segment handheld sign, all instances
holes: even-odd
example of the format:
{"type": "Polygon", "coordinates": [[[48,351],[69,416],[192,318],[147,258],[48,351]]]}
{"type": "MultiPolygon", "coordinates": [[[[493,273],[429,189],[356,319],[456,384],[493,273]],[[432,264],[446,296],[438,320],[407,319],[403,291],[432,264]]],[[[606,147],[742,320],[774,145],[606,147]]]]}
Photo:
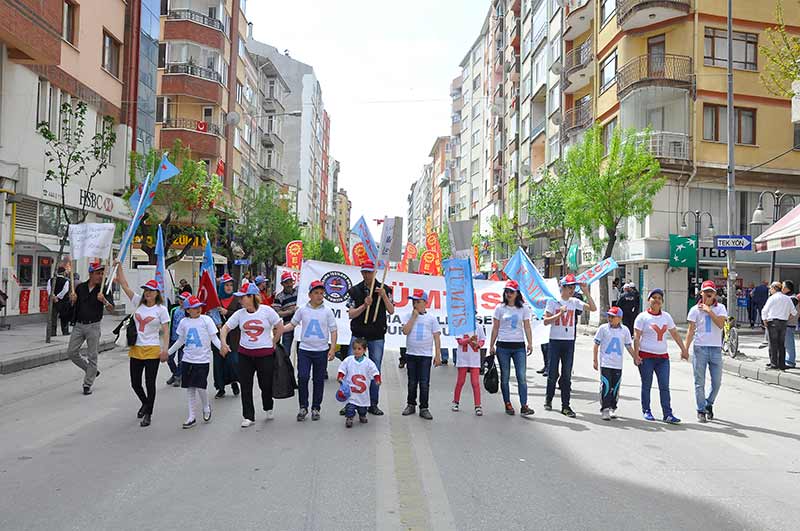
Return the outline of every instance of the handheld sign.
{"type": "Polygon", "coordinates": [[[457,337],[466,334],[473,334],[476,328],[475,309],[475,298],[470,260],[465,258],[453,258],[443,261],[444,274],[446,286],[446,302],[449,332],[452,337],[457,337]]]}
{"type": "MultiPolygon", "coordinates": [[[[380,246],[377,265],[383,264],[384,269],[381,284],[385,283],[387,274],[389,269],[390,261],[399,262],[402,257],[402,239],[403,219],[400,217],[385,217],[382,226],[382,230],[380,240],[380,246]]],[[[377,318],[379,302],[375,304],[372,320],[374,323],[377,318]]],[[[369,310],[364,319],[366,324],[369,314],[369,310]]],[[[371,291],[374,290],[374,278],[371,291]]]]}
{"type": "Polygon", "coordinates": [[[80,224],[70,224],[68,231],[71,249],[71,259],[77,259],[87,257],[107,257],[110,253],[115,230],[115,225],[110,223],[84,223],[80,224]]]}

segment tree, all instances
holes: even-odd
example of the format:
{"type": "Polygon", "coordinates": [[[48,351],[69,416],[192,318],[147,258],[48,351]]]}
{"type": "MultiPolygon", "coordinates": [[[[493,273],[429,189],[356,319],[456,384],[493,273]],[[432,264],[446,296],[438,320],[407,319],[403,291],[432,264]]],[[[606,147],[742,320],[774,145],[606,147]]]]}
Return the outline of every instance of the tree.
{"type": "MultiPolygon", "coordinates": [[[[562,264],[566,264],[566,254],[576,235],[576,231],[568,222],[564,202],[568,190],[565,185],[566,181],[548,172],[541,181],[535,186],[528,204],[528,210],[530,217],[535,221],[536,233],[551,233],[551,250],[562,252],[562,264]]],[[[563,270],[565,265],[561,265],[563,270]]]]}
{"type": "MultiPolygon", "coordinates": [[[[202,243],[206,233],[217,234],[220,223],[216,208],[224,206],[221,199],[223,190],[222,182],[217,175],[209,175],[205,163],[191,159],[191,151],[177,139],[169,152],[168,158],[181,170],[179,174],[159,185],[153,202],[137,231],[137,235],[141,237],[141,249],[147,254],[149,264],[156,265],[155,249],[157,226],[161,225],[164,236],[164,249],[167,256],[165,262],[166,268],[181,260],[193,245],[198,237],[202,243]],[[171,247],[176,240],[186,240],[173,256],[169,256],[171,247]]],[[[155,174],[161,159],[163,152],[151,149],[146,155],[131,153],[131,180],[135,186],[144,181],[147,174],[155,174]]],[[[125,197],[130,197],[132,190],[125,197]]]]}
{"type": "Polygon", "coordinates": [[[782,2],[778,0],[775,9],[777,25],[766,29],[763,34],[764,38],[761,42],[767,42],[759,46],[760,53],[767,59],[761,74],[761,79],[767,90],[776,95],[784,97],[792,97],[791,83],[796,80],[800,80],[800,36],[790,34],[787,30],[785,23],[782,2]]]}
{"type": "MultiPolygon", "coordinates": [[[[61,120],[57,130],[53,131],[47,121],[38,124],[37,131],[46,143],[44,153],[47,164],[44,180],[58,182],[61,192],[61,200],[59,205],[56,223],[61,233],[56,263],[61,263],[68,236],[68,225],[83,223],[87,217],[86,203],[82,200],[78,212],[72,215],[66,205],[66,187],[73,179],[81,179],[85,181],[85,190],[91,191],[94,179],[109,167],[112,149],[116,143],[113,118],[106,116],[102,121],[102,126],[88,142],[85,141],[86,116],[88,107],[84,101],[79,101],[75,104],[66,102],[61,105],[61,120]]],[[[46,342],[50,343],[51,327],[46,325],[46,342]]],[[[53,310],[53,298],[49,297],[48,307],[50,315],[53,310]]],[[[55,267],[50,282],[55,285],[55,267]]]]}
{"type": "Polygon", "coordinates": [[[449,224],[446,220],[443,224],[441,229],[437,232],[441,254],[441,259],[444,260],[452,257],[452,252],[449,239],[449,224]]]}
{"type": "Polygon", "coordinates": [[[344,263],[344,256],[340,249],[337,253],[337,244],[332,241],[325,238],[321,239],[315,236],[304,238],[304,259],[317,260],[327,262],[340,264],[344,263]]]}
{"type": "Polygon", "coordinates": [[[492,216],[491,221],[491,227],[492,231],[489,237],[489,242],[495,245],[495,252],[502,253],[509,257],[516,248],[533,236],[528,228],[520,225],[519,220],[519,208],[520,200],[516,193],[512,199],[512,208],[510,214],[502,217],[492,216]]]}
{"type": "MultiPolygon", "coordinates": [[[[631,217],[641,220],[653,212],[653,197],[663,188],[666,181],[660,174],[660,165],[648,148],[650,131],[638,132],[632,129],[622,132],[618,129],[614,129],[607,155],[600,128],[597,124],[585,132],[583,140],[567,152],[557,169],[558,178],[563,179],[564,208],[567,225],[586,234],[596,249],[604,248],[603,257],[611,256],[619,236],[619,227],[622,220],[631,217]],[[598,231],[601,227],[606,235],[600,237],[598,231]]],[[[607,282],[602,282],[600,286],[600,308],[607,308],[609,303],[607,282]]]]}

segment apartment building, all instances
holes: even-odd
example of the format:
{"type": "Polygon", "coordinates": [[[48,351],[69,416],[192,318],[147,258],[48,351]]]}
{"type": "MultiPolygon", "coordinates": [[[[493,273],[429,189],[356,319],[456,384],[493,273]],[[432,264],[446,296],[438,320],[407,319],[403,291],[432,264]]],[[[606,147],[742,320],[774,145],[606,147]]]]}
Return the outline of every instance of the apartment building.
{"type": "Polygon", "coordinates": [[[407,241],[413,244],[419,248],[424,248],[426,235],[432,227],[432,218],[431,213],[433,206],[432,196],[433,190],[434,180],[433,176],[434,172],[432,164],[426,164],[419,179],[412,184],[409,194],[407,198],[408,204],[408,218],[407,241]]]}
{"type": "Polygon", "coordinates": [[[330,182],[329,167],[330,161],[329,156],[330,134],[330,119],[327,111],[323,111],[322,120],[321,166],[319,184],[319,234],[323,237],[328,237],[331,230],[330,223],[334,214],[330,208],[330,203],[332,182],[330,182]]]}
{"type": "MultiPolygon", "coordinates": [[[[330,213],[327,225],[326,237],[330,240],[338,244],[339,240],[340,218],[340,212],[338,207],[339,195],[339,176],[341,169],[341,165],[339,161],[329,155],[329,190],[328,211],[330,213]]],[[[349,211],[348,213],[347,223],[349,223],[349,211]]],[[[345,236],[347,232],[341,234],[345,236]]]]}
{"type": "Polygon", "coordinates": [[[338,242],[338,238],[341,236],[345,242],[348,242],[351,228],[352,227],[351,218],[352,203],[348,197],[347,191],[343,189],[338,189],[336,196],[336,211],[337,231],[336,238],[333,240],[338,242]]]}
{"type": "Polygon", "coordinates": [[[260,94],[257,115],[258,136],[260,143],[258,150],[258,172],[259,182],[270,183],[278,188],[283,197],[287,198],[291,195],[286,179],[286,169],[284,161],[284,149],[286,144],[283,129],[284,121],[293,119],[285,115],[286,111],[284,102],[290,93],[290,88],[273,63],[268,59],[254,54],[249,54],[259,75],[258,88],[260,94]]]}
{"type": "MultiPolygon", "coordinates": [[[[681,321],[686,315],[687,295],[694,271],[668,268],[669,234],[680,233],[685,211],[709,211],[718,234],[727,232],[726,173],[727,169],[726,48],[727,2],[721,0],[664,2],[653,0],[568,0],[563,9],[563,59],[556,65],[563,94],[560,137],[565,150],[580,140],[584,131],[595,121],[601,123],[605,139],[616,128],[652,129],[648,147],[660,162],[667,184],[654,200],[654,213],[641,223],[629,219],[624,225],[625,239],[618,245],[615,257],[624,268],[624,277],[635,281],[643,292],[656,286],[666,288],[669,311],[681,321]]],[[[778,189],[787,193],[800,193],[800,153],[791,149],[797,140],[790,119],[790,101],[770,95],[758,78],[766,59],[758,53],[765,29],[775,23],[773,6],[735,1],[733,14],[734,42],[734,100],[736,116],[735,162],[736,172],[737,226],[730,228],[731,233],[757,235],[762,229],[749,225],[761,191],[778,189]]],[[[724,283],[726,254],[715,249],[704,220],[700,243],[700,270],[702,278],[724,283]]],[[[769,255],[747,251],[737,253],[739,286],[747,287],[769,277],[769,255]]],[[[778,252],[778,277],[800,280],[800,252],[778,252]]],[[[784,3],[786,21],[800,20],[800,5],[784,3]]],[[[580,260],[584,266],[599,258],[584,245],[580,260]]],[[[763,208],[771,220],[772,201],[766,200],[763,208]]],[[[686,219],[692,233],[694,218],[686,219]]]]}
{"type": "Polygon", "coordinates": [[[432,176],[431,207],[430,213],[432,229],[436,231],[441,231],[449,219],[451,165],[450,167],[451,141],[449,136],[439,136],[435,141],[430,151],[432,176]]]}

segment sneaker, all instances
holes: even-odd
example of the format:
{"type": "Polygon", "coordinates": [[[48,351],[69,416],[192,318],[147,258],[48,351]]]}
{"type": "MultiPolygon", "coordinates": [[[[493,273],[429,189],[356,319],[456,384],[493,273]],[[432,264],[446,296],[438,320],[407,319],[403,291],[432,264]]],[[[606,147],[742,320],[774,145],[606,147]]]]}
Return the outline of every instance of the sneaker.
{"type": "Polygon", "coordinates": [[[515,415],[515,411],[512,404],[509,402],[505,404],[505,412],[506,414],[511,416],[515,415]]]}
{"type": "Polygon", "coordinates": [[[706,416],[709,421],[714,419],[713,405],[706,405],[705,410],[706,416]]]}
{"type": "Polygon", "coordinates": [[[95,378],[99,377],[101,373],[100,372],[98,369],[96,372],[96,374],[95,378]]]}
{"type": "Polygon", "coordinates": [[[172,386],[175,387],[181,387],[181,378],[176,378],[173,383],[172,386]]]}
{"type": "Polygon", "coordinates": [[[151,415],[149,414],[144,414],[144,415],[140,423],[140,427],[145,427],[150,426],[151,422],[151,415]]]}
{"type": "Polygon", "coordinates": [[[422,409],[421,407],[419,414],[420,417],[427,420],[432,420],[433,418],[432,414],[428,411],[430,410],[426,408],[422,409]]]}
{"type": "Polygon", "coordinates": [[[475,409],[475,415],[478,416],[483,416],[483,411],[481,406],[476,406],[475,409]]]}
{"type": "Polygon", "coordinates": [[[410,405],[409,403],[402,412],[403,417],[404,416],[408,416],[414,414],[416,411],[416,406],[410,405]]]}
{"type": "Polygon", "coordinates": [[[83,389],[83,395],[85,395],[87,396],[92,394],[92,391],[90,387],[88,386],[84,386],[83,389]]]}
{"type": "Polygon", "coordinates": [[[212,417],[212,412],[210,409],[206,412],[205,410],[203,413],[203,421],[206,423],[210,422],[212,417]]]}
{"type": "Polygon", "coordinates": [[[399,368],[401,369],[405,368],[405,363],[404,361],[400,361],[398,365],[399,368]]]}
{"type": "Polygon", "coordinates": [[[219,399],[224,397],[226,394],[225,390],[224,389],[220,389],[215,395],[215,399],[219,399]]]}
{"type": "Polygon", "coordinates": [[[267,410],[266,413],[266,421],[269,421],[274,420],[274,414],[273,410],[267,410]]]}
{"type": "Polygon", "coordinates": [[[346,407],[342,407],[339,412],[340,416],[345,416],[346,414],[346,407]]]}
{"type": "Polygon", "coordinates": [[[359,416],[359,422],[363,424],[369,423],[368,422],[368,418],[365,414],[365,416],[359,416]]]}
{"type": "Polygon", "coordinates": [[[617,417],[617,413],[616,415],[617,409],[611,409],[610,414],[610,418],[612,419],[616,419],[617,417]]]}
{"type": "Polygon", "coordinates": [[[296,417],[297,422],[304,421],[307,415],[308,415],[308,411],[307,408],[300,408],[300,409],[296,417]]]}
{"type": "Polygon", "coordinates": [[[379,416],[385,415],[383,411],[379,409],[377,405],[374,406],[370,406],[368,409],[368,413],[372,415],[379,416]]]}
{"type": "Polygon", "coordinates": [[[544,409],[547,411],[552,411],[552,403],[548,401],[544,403],[544,409]]]}
{"type": "Polygon", "coordinates": [[[563,406],[561,412],[562,414],[570,418],[575,418],[576,416],[575,412],[568,406],[563,406]]]}
{"type": "Polygon", "coordinates": [[[601,410],[601,419],[606,421],[610,421],[611,417],[610,410],[606,408],[601,410]]]}
{"type": "Polygon", "coordinates": [[[353,424],[353,418],[351,417],[347,417],[346,420],[345,424],[346,428],[352,428],[353,424]]]}
{"type": "Polygon", "coordinates": [[[697,421],[701,423],[705,423],[708,421],[707,416],[705,412],[697,412],[697,421]]]}
{"type": "Polygon", "coordinates": [[[643,416],[644,420],[649,421],[653,421],[656,419],[655,418],[650,410],[647,410],[643,412],[643,416]]]}
{"type": "Polygon", "coordinates": [[[456,412],[460,411],[459,410],[459,403],[454,401],[451,405],[451,411],[456,412]]]}
{"type": "Polygon", "coordinates": [[[240,388],[238,382],[232,382],[231,385],[232,390],[234,395],[237,396],[240,394],[240,388]]]}
{"type": "Polygon", "coordinates": [[[521,415],[526,417],[534,415],[534,410],[529,407],[526,405],[522,406],[521,405],[520,414],[521,415]]]}
{"type": "Polygon", "coordinates": [[[246,418],[242,420],[241,427],[243,428],[247,428],[253,425],[254,423],[255,422],[251,420],[246,418]]]}
{"type": "Polygon", "coordinates": [[[176,379],[174,375],[167,380],[166,385],[169,386],[173,385],[176,379]]]}
{"type": "Polygon", "coordinates": [[[447,366],[448,364],[448,360],[442,360],[442,362],[441,362],[443,366],[447,366]]]}
{"type": "Polygon", "coordinates": [[[663,418],[665,423],[672,424],[679,424],[682,420],[678,418],[671,414],[663,418]]]}
{"type": "Polygon", "coordinates": [[[145,406],[143,404],[138,411],[137,414],[137,419],[141,419],[144,417],[146,410],[145,406]]]}
{"type": "Polygon", "coordinates": [[[545,370],[544,368],[541,369],[536,371],[537,374],[544,374],[545,370]]]}
{"type": "Polygon", "coordinates": [[[196,419],[190,419],[192,420],[187,420],[182,426],[183,429],[189,429],[195,426],[196,424],[196,419]]]}
{"type": "Polygon", "coordinates": [[[312,411],[311,415],[312,421],[316,421],[320,420],[320,410],[316,409],[312,409],[312,411]]]}

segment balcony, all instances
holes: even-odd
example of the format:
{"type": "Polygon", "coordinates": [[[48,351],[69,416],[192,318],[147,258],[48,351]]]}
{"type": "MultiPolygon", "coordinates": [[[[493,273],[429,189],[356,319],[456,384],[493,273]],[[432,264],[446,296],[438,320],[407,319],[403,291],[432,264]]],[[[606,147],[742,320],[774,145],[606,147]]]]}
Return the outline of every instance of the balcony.
{"type": "Polygon", "coordinates": [[[163,41],[182,40],[190,41],[220,50],[224,48],[225,38],[225,30],[222,22],[195,11],[187,9],[178,9],[169,11],[165,21],[163,41]]]}
{"type": "Polygon", "coordinates": [[[202,156],[208,156],[212,159],[221,156],[220,141],[223,132],[219,126],[208,122],[183,118],[169,118],[161,124],[161,148],[170,146],[178,139],[186,146],[191,149],[194,154],[202,156]]]}
{"type": "Polygon", "coordinates": [[[520,51],[521,37],[520,33],[521,29],[520,22],[519,18],[514,17],[512,22],[509,25],[509,29],[507,42],[513,48],[518,55],[520,51]]]}
{"type": "Polygon", "coordinates": [[[667,20],[685,15],[689,13],[691,6],[691,0],[617,0],[617,23],[622,31],[630,31],[644,28],[667,20]]]}
{"type": "Polygon", "coordinates": [[[593,118],[592,102],[589,99],[565,111],[564,110],[561,128],[562,137],[567,137],[579,133],[591,125],[593,118]]]}
{"type": "Polygon", "coordinates": [[[594,56],[591,37],[582,44],[566,53],[564,60],[564,69],[562,75],[563,84],[562,89],[564,93],[573,93],[581,89],[587,85],[592,77],[594,61],[594,56]]]}
{"type": "Polygon", "coordinates": [[[222,105],[223,95],[222,76],[214,70],[202,67],[192,63],[169,63],[165,70],[165,74],[162,79],[162,86],[161,95],[180,95],[189,96],[220,105],[222,105]]]}
{"type": "MultiPolygon", "coordinates": [[[[647,143],[647,147],[654,157],[661,159],[663,163],[684,163],[691,161],[691,143],[689,135],[682,133],[659,131],[653,131],[647,143]]],[[[640,133],[641,137],[644,138],[644,133],[640,133]]]]}
{"type": "Polygon", "coordinates": [[[461,111],[463,109],[464,105],[464,100],[463,96],[459,96],[459,97],[453,99],[452,102],[452,111],[453,113],[457,113],[461,111]]]}
{"type": "Polygon", "coordinates": [[[562,3],[566,5],[565,28],[563,34],[563,40],[568,41],[573,40],[590,29],[594,14],[594,0],[566,0],[562,3]]]}
{"type": "Polygon", "coordinates": [[[649,86],[657,86],[672,87],[690,90],[692,86],[693,65],[691,57],[669,54],[655,54],[640,56],[631,60],[617,71],[617,83],[618,99],[622,99],[632,91],[640,87],[649,86]]]}
{"type": "Polygon", "coordinates": [[[260,177],[262,181],[269,182],[271,181],[278,184],[283,184],[284,175],[279,169],[267,167],[262,169],[260,173],[260,177]]]}
{"type": "Polygon", "coordinates": [[[451,129],[451,136],[458,137],[461,133],[462,128],[461,126],[461,122],[459,121],[457,122],[453,122],[451,129]]]}
{"type": "Polygon", "coordinates": [[[263,133],[261,139],[262,145],[265,147],[284,146],[284,141],[276,132],[268,131],[263,133]]]}

